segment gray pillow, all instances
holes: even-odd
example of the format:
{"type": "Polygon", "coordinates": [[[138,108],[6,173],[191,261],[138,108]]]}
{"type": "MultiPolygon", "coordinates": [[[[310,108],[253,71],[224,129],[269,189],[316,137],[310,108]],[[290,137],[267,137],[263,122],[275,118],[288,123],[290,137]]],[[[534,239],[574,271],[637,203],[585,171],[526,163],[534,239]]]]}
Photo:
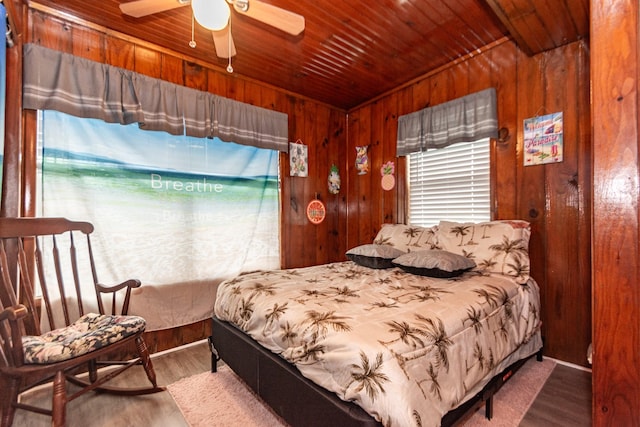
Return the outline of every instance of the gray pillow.
{"type": "Polygon", "coordinates": [[[392,263],[397,266],[410,273],[418,275],[441,278],[448,278],[455,277],[476,266],[473,260],[454,253],[442,250],[423,250],[404,254],[394,259],[392,263]]]}
{"type": "Polygon", "coordinates": [[[347,251],[346,254],[347,258],[358,264],[369,268],[380,269],[384,269],[393,267],[392,260],[405,253],[402,251],[389,245],[365,244],[353,248],[347,251]]]}

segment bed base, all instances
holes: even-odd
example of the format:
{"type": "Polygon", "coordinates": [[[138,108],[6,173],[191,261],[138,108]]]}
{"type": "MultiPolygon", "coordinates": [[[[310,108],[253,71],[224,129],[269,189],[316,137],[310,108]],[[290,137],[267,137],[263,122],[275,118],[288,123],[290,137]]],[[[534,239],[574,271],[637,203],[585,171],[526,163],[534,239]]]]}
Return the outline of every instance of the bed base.
{"type": "MultiPolygon", "coordinates": [[[[212,322],[212,334],[209,338],[211,353],[211,372],[217,372],[217,362],[221,359],[257,394],[283,419],[293,427],[317,427],[333,425],[344,427],[380,427],[380,423],[354,403],[341,400],[337,396],[302,376],[296,367],[285,360],[259,345],[255,341],[231,324],[213,317],[212,322]]],[[[493,396],[502,386],[525,363],[528,357],[516,362],[492,379],[479,393],[459,407],[446,414],[441,421],[442,427],[454,426],[485,404],[485,416],[491,420],[493,413],[493,396]]],[[[542,361],[542,349],[536,353],[537,360],[542,361]]]]}

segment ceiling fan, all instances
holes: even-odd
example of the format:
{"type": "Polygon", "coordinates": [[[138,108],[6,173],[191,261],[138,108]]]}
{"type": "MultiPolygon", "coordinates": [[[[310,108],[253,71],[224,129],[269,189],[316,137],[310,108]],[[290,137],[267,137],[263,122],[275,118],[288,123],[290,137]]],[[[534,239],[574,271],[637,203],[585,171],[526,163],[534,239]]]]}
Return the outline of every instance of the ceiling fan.
{"type": "MultiPolygon", "coordinates": [[[[213,39],[217,56],[221,58],[231,58],[236,52],[229,26],[230,10],[228,5],[232,5],[236,12],[242,14],[292,35],[299,35],[305,28],[305,18],[300,15],[258,0],[136,0],[119,4],[122,13],[137,18],[185,6],[191,4],[195,20],[204,27],[212,31],[213,39]]],[[[195,47],[193,40],[190,44],[195,47]]]]}

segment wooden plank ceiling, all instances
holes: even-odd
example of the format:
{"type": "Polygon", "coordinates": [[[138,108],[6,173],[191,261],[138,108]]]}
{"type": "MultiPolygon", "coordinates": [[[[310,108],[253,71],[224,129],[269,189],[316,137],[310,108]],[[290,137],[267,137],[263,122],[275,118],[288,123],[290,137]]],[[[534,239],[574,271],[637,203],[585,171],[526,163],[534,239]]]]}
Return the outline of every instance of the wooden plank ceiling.
{"type": "MultiPolygon", "coordinates": [[[[255,79],[342,109],[348,110],[431,71],[509,38],[515,41],[525,53],[532,55],[589,36],[588,0],[353,0],[345,1],[323,0],[261,0],[304,16],[306,28],[299,36],[292,36],[232,10],[231,29],[237,53],[232,59],[234,74],[255,79]]],[[[35,9],[83,21],[145,41],[223,69],[227,68],[227,60],[217,57],[210,32],[196,24],[194,34],[197,46],[191,49],[192,19],[191,9],[188,5],[138,18],[123,15],[118,5],[132,0],[40,0],[27,2],[35,9]]]]}

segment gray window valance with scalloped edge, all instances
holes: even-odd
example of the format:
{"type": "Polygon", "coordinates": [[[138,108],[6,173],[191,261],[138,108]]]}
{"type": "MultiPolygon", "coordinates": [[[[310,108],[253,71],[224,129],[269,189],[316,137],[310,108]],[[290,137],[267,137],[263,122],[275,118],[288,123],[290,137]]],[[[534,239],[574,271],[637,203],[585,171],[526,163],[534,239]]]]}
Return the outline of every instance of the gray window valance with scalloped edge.
{"type": "Polygon", "coordinates": [[[460,142],[469,142],[488,137],[498,138],[496,90],[492,87],[463,97],[405,115],[399,117],[398,122],[397,147],[397,156],[405,156],[411,153],[434,148],[442,148],[460,142]]]}
{"type": "Polygon", "coordinates": [[[46,110],[55,110],[80,117],[101,119],[107,122],[125,124],[138,123],[141,129],[163,131],[176,135],[184,135],[196,137],[218,137],[225,141],[288,152],[288,118],[286,114],[235,101],[206,92],[196,90],[149,77],[130,71],[78,57],[32,44],[24,44],[23,107],[27,109],[46,110]]]}

